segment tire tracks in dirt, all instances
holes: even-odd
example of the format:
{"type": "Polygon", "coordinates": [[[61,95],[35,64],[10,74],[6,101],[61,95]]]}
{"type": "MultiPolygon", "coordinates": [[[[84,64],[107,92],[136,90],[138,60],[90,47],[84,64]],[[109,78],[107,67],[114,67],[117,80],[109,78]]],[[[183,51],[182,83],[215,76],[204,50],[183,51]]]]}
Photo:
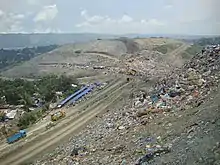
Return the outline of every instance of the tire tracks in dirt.
{"type": "MultiPolygon", "coordinates": [[[[53,127],[56,129],[62,125],[64,124],[65,125],[68,121],[74,117],[73,115],[78,112],[83,111],[91,105],[94,104],[93,106],[98,104],[96,103],[100,102],[105,97],[106,93],[108,93],[115,90],[115,89],[119,88],[120,85],[123,81],[123,79],[119,78],[118,78],[111,80],[110,83],[94,96],[91,98],[90,98],[81,104],[82,103],[80,103],[74,107],[71,107],[66,110],[71,111],[69,112],[68,112],[66,117],[62,119],[61,119],[56,122],[57,126],[53,127]]],[[[31,141],[38,137],[39,135],[41,135],[41,136],[49,133],[54,130],[52,129],[53,130],[44,131],[38,135],[36,136],[32,136],[31,134],[31,138],[29,135],[27,138],[23,139],[16,143],[8,145],[6,143],[2,144],[0,149],[1,153],[0,155],[3,154],[3,149],[5,153],[10,152],[10,150],[14,150],[15,148],[20,147],[26,143],[27,143],[25,140],[31,141]]],[[[50,118],[47,122],[42,125],[44,125],[43,130],[47,124],[50,123],[50,118]]],[[[79,115],[78,113],[77,115],[79,115]]]]}
{"type": "Polygon", "coordinates": [[[181,60],[181,56],[178,54],[180,54],[186,50],[190,45],[188,44],[183,43],[183,45],[182,45],[176,49],[166,55],[167,59],[167,61],[171,64],[169,65],[178,67],[182,65],[183,65],[183,61],[181,60]]]}
{"type": "Polygon", "coordinates": [[[66,123],[66,126],[61,129],[58,129],[63,126],[63,124],[56,129],[59,131],[52,130],[56,133],[52,133],[48,138],[37,140],[32,141],[34,142],[30,142],[23,146],[10,153],[7,154],[2,156],[0,163],[5,165],[9,164],[11,165],[16,164],[20,164],[34,157],[46,149],[48,149],[61,141],[63,139],[74,132],[78,130],[90,121],[99,114],[116,101],[120,99],[117,99],[122,96],[123,92],[123,89],[130,84],[132,83],[123,83],[120,87],[110,93],[108,97],[106,97],[101,101],[96,104],[94,104],[85,111],[75,118],[75,121],[71,120],[66,123]]]}

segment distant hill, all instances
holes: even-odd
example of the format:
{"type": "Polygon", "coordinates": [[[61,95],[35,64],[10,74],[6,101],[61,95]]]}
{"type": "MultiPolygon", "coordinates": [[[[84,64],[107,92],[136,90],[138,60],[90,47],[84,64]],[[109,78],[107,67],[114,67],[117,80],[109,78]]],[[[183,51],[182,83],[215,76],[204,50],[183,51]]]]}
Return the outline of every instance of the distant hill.
{"type": "Polygon", "coordinates": [[[51,51],[59,47],[56,45],[50,45],[48,46],[39,46],[31,48],[13,49],[0,49],[0,71],[6,70],[16,65],[21,64],[25,61],[27,61],[31,59],[44,53],[50,52],[51,51]]]}
{"type": "MultiPolygon", "coordinates": [[[[176,49],[185,45],[182,41],[176,40],[175,39],[159,38],[134,39],[121,37],[116,39],[102,39],[81,43],[67,44],[59,47],[47,53],[42,54],[22,63],[0,73],[2,77],[19,78],[35,78],[46,75],[51,74],[59,75],[64,74],[73,76],[77,78],[81,78],[99,76],[106,73],[112,73],[117,72],[124,67],[126,59],[132,57],[137,58],[142,57],[139,62],[135,61],[134,68],[141,67],[142,72],[148,72],[147,68],[155,66],[164,71],[166,66],[165,63],[164,54],[168,55],[176,49]],[[94,69],[95,66],[103,66],[107,67],[104,70],[94,69]]],[[[155,72],[152,70],[149,74],[155,72]]],[[[181,56],[181,53],[177,54],[181,56]]]]}
{"type": "Polygon", "coordinates": [[[220,44],[220,37],[216,37],[212,38],[204,38],[197,40],[195,40],[195,43],[202,46],[213,45],[215,45],[220,44]]]}
{"type": "Polygon", "coordinates": [[[53,33],[43,34],[38,34],[34,33],[32,34],[0,34],[0,48],[13,48],[13,49],[17,48],[30,47],[41,46],[54,45],[58,45],[69,44],[79,42],[86,42],[92,40],[105,38],[106,39],[114,38],[114,36],[112,35],[99,34],[81,33],[75,34],[61,33],[57,34],[53,33]]]}
{"type": "Polygon", "coordinates": [[[134,34],[114,35],[105,34],[85,33],[45,33],[39,34],[41,33],[25,34],[21,34],[17,33],[19,34],[0,34],[0,48],[7,48],[11,49],[28,47],[45,46],[50,45],[60,45],[76,43],[83,42],[87,42],[92,40],[101,39],[110,39],[122,37],[135,38],[158,38],[162,37],[165,38],[186,39],[192,41],[192,40],[207,37],[209,36],[201,36],[197,35],[195,36],[183,35],[179,35],[159,34],[134,34]]]}

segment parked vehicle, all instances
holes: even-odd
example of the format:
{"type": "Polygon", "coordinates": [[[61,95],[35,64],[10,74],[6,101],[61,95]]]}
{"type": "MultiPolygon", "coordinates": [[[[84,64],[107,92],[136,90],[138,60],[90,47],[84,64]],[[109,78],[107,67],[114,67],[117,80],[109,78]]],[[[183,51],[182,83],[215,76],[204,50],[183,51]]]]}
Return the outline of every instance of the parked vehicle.
{"type": "Polygon", "coordinates": [[[52,121],[56,121],[66,116],[66,115],[65,111],[61,110],[51,115],[51,119],[52,121]]]}
{"type": "Polygon", "coordinates": [[[9,143],[10,144],[15,142],[25,137],[26,137],[26,131],[24,130],[20,130],[20,131],[14,134],[7,138],[7,143],[9,143]]]}

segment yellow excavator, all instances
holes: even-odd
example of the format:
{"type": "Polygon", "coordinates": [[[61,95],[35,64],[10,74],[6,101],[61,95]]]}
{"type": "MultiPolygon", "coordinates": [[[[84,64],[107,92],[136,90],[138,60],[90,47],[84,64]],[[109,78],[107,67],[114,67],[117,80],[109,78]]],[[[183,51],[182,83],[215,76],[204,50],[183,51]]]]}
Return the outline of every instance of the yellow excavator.
{"type": "Polygon", "coordinates": [[[64,110],[61,110],[51,115],[51,121],[56,121],[60,119],[65,117],[66,115],[66,114],[64,110]]]}

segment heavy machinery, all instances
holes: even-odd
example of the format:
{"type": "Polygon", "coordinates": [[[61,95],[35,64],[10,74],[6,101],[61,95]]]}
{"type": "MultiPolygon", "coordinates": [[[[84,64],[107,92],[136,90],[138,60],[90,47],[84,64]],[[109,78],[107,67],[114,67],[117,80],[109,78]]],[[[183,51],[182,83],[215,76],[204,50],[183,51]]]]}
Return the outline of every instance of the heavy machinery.
{"type": "Polygon", "coordinates": [[[135,76],[137,72],[136,70],[132,69],[128,69],[127,74],[130,75],[135,76]]]}
{"type": "Polygon", "coordinates": [[[9,143],[10,144],[15,142],[25,137],[26,137],[26,131],[24,130],[20,130],[20,131],[12,135],[7,138],[7,143],[9,143]]]}
{"type": "Polygon", "coordinates": [[[51,115],[51,119],[52,121],[56,121],[60,119],[65,117],[66,115],[65,111],[63,110],[61,110],[51,115]]]}

